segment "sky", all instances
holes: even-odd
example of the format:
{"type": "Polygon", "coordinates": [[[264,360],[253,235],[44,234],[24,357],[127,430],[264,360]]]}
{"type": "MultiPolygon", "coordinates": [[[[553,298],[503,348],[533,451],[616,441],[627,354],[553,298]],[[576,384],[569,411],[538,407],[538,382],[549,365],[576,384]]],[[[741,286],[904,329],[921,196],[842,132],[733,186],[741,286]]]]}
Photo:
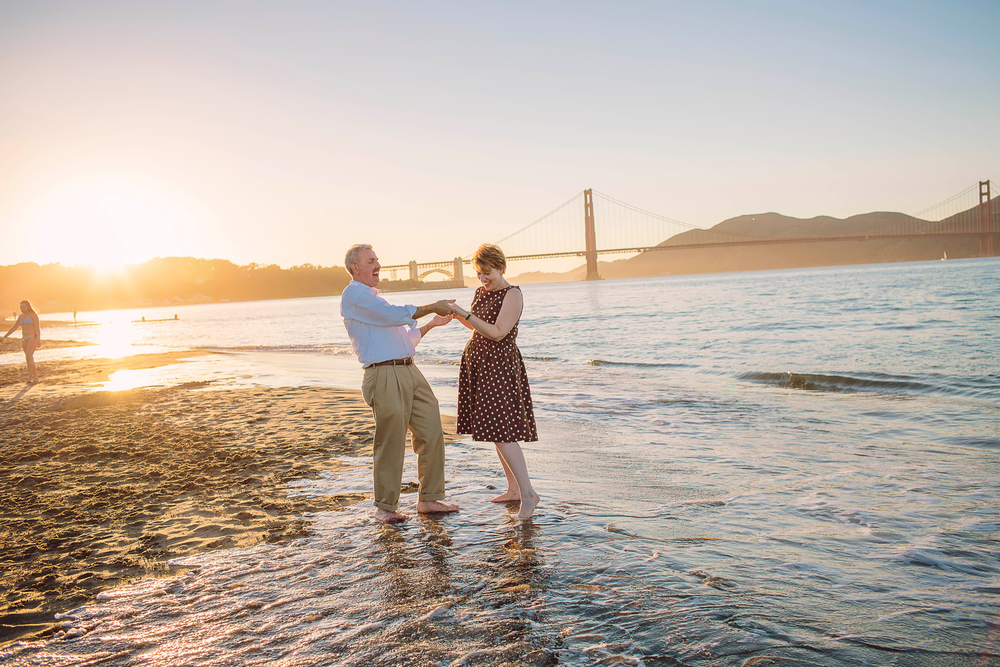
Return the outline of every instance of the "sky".
{"type": "Polygon", "coordinates": [[[705,228],[737,215],[773,211],[800,218],[884,211],[916,213],[985,179],[1000,177],[1000,2],[842,1],[556,2],[100,1],[2,0],[0,9],[0,265],[31,262],[111,268],[160,256],[220,257],[240,264],[339,265],[352,242],[372,243],[384,265],[469,255],[481,242],[498,240],[589,188],[657,214],[705,228]]]}

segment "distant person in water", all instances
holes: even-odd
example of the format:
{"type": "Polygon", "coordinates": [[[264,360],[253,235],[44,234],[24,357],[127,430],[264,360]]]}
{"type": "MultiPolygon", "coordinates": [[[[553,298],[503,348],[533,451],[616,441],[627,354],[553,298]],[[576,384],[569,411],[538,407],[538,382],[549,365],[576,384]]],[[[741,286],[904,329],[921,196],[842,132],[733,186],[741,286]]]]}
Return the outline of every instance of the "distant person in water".
{"type": "Polygon", "coordinates": [[[355,352],[364,367],[362,398],[372,409],[375,422],[373,453],[375,519],[387,522],[405,521],[408,517],[398,511],[407,427],[412,435],[412,448],[417,456],[418,498],[415,510],[419,513],[443,513],[459,511],[458,504],[445,504],[444,439],[438,402],[425,378],[413,363],[416,344],[432,329],[452,321],[452,302],[444,300],[421,306],[389,304],[378,292],[380,265],[372,246],[365,244],[351,246],[345,257],[345,266],[352,279],[341,295],[341,313],[355,352]],[[434,319],[418,328],[415,320],[436,312],[434,319]]]}
{"type": "Polygon", "coordinates": [[[473,333],[462,355],[459,382],[457,433],[472,435],[474,441],[493,441],[508,483],[506,492],[495,498],[493,502],[521,501],[517,517],[525,520],[531,517],[540,499],[531,484],[524,456],[518,441],[532,442],[538,440],[530,391],[524,363],[516,342],[518,324],[523,308],[523,298],[519,287],[513,286],[504,278],[506,260],[502,250],[496,245],[482,244],[476,252],[472,260],[482,287],[477,288],[469,311],[455,305],[453,311],[473,333]]]}
{"type": "Polygon", "coordinates": [[[33,358],[34,351],[41,346],[39,317],[32,307],[29,301],[25,300],[20,303],[21,313],[9,331],[0,340],[6,340],[20,325],[22,329],[22,346],[26,359],[29,385],[38,382],[37,370],[33,358]]]}

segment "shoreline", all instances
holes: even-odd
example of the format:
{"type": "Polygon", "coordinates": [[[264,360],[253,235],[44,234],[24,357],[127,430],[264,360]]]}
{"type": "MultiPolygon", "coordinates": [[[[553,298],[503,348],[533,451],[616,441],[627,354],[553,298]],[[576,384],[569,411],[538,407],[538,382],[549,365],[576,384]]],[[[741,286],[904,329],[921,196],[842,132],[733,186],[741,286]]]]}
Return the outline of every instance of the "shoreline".
{"type": "MultiPolygon", "coordinates": [[[[53,616],[90,602],[100,593],[143,578],[171,576],[184,570],[167,565],[171,559],[221,548],[289,541],[310,533],[308,514],[339,509],[367,498],[372,494],[347,493],[333,496],[289,496],[287,483],[339,468],[333,457],[370,455],[374,422],[358,390],[322,387],[260,387],[212,390],[210,381],[117,391],[93,391],[117,371],[160,367],[198,356],[198,350],[104,359],[49,361],[40,366],[41,384],[25,386],[23,363],[0,365],[0,426],[8,436],[0,445],[0,514],[5,518],[0,529],[0,644],[49,637],[59,626],[53,616]]],[[[455,419],[442,414],[446,433],[455,419]]],[[[416,491],[404,484],[404,493],[416,491]]]]}

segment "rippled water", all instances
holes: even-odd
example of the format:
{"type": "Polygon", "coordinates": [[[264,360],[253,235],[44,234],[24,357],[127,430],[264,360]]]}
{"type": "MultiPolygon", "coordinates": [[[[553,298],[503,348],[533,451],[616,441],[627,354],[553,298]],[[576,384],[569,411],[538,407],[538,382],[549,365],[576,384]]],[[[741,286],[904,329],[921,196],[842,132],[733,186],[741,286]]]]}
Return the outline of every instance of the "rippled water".
{"type": "MultiPolygon", "coordinates": [[[[118,590],[65,618],[66,634],[60,640],[15,646],[0,657],[24,664],[245,664],[332,665],[337,664],[1000,665],[1000,508],[1000,260],[976,260],[549,285],[525,286],[525,311],[519,342],[528,362],[541,437],[525,451],[543,503],[534,522],[520,525],[487,499],[503,479],[493,454],[479,443],[462,442],[449,448],[449,494],[463,507],[461,514],[397,526],[377,526],[364,505],[315,517],[316,534],[293,544],[215,552],[183,560],[187,573],[118,590]]],[[[220,355],[192,366],[223,381],[328,384],[356,378],[335,369],[352,365],[335,298],[180,308],[180,321],[129,326],[130,342],[255,352],[220,355]]],[[[434,331],[420,347],[421,362],[448,410],[454,399],[457,360],[467,333],[456,327],[434,331]]],[[[361,468],[294,486],[292,493],[337,493],[368,488],[366,461],[361,468]]],[[[389,295],[400,304],[453,296],[467,306],[471,291],[389,295]]]]}

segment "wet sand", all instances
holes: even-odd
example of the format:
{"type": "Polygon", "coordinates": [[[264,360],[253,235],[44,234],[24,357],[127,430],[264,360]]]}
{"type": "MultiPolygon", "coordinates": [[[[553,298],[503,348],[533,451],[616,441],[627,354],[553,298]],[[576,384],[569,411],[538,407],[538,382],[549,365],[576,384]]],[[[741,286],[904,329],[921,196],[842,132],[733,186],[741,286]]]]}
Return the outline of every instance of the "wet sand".
{"type": "MultiPolygon", "coordinates": [[[[22,342],[20,336],[16,334],[4,340],[0,340],[0,354],[7,353],[17,353],[21,355],[19,362],[23,368],[24,364],[22,342]]],[[[61,340],[48,340],[43,337],[41,349],[52,349],[70,347],[81,347],[91,345],[87,343],[75,341],[61,340]]],[[[0,338],[7,330],[0,325],[0,338]]]]}
{"type": "Polygon", "coordinates": [[[49,636],[54,629],[53,615],[92,601],[98,593],[137,579],[176,573],[167,560],[212,549],[290,540],[309,532],[307,513],[337,509],[366,498],[360,494],[321,497],[287,496],[287,482],[337,468],[331,457],[370,454],[373,425],[370,411],[356,391],[327,388],[263,388],[213,391],[207,382],[117,392],[93,391],[118,370],[160,367],[196,356],[197,352],[174,352],[107,359],[39,363],[41,383],[30,387],[24,383],[24,363],[0,365],[0,643],[49,636]]]}

